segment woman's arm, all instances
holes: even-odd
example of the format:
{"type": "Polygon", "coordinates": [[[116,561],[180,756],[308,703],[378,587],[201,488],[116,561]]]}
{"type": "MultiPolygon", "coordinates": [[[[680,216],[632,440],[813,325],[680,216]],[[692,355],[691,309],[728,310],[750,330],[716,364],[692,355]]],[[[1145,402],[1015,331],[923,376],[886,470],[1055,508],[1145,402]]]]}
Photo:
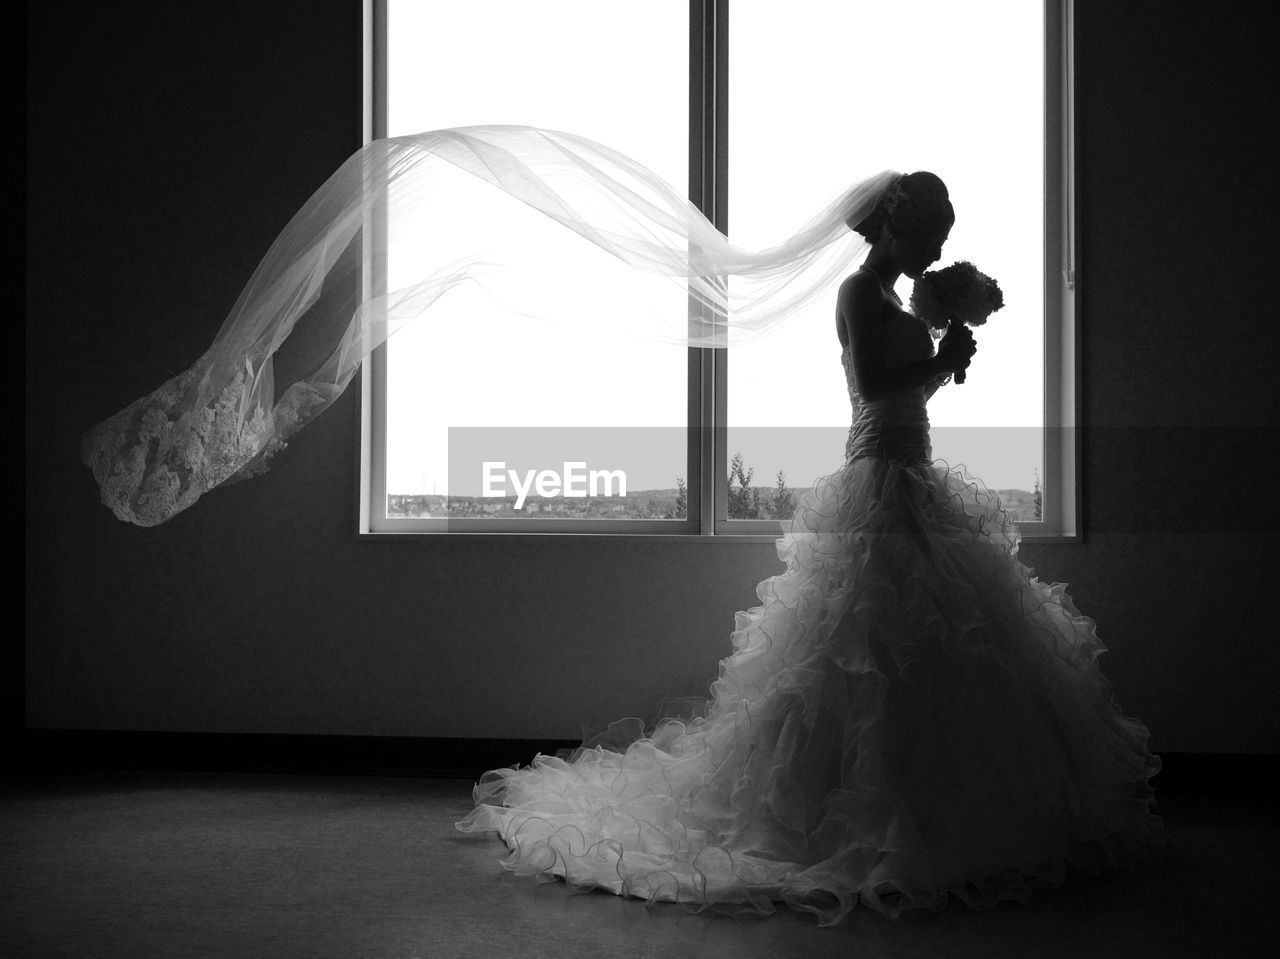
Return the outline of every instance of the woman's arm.
{"type": "Polygon", "coordinates": [[[932,397],[937,391],[951,379],[951,373],[946,373],[936,377],[925,385],[925,395],[926,401],[932,397]]]}

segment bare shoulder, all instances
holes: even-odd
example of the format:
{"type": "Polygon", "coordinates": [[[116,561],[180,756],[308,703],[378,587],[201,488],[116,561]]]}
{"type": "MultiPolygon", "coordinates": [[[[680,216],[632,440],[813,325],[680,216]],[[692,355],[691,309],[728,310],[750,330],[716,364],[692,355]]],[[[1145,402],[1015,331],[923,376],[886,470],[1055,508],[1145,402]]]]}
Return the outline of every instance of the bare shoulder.
{"type": "Polygon", "coordinates": [[[842,297],[846,296],[863,289],[876,289],[879,285],[876,279],[868,273],[858,268],[842,281],[839,290],[842,297]]]}
{"type": "Polygon", "coordinates": [[[858,271],[846,278],[840,285],[837,302],[837,324],[841,345],[847,345],[878,325],[875,321],[883,317],[884,293],[879,281],[865,272],[858,271]]]}
{"type": "Polygon", "coordinates": [[[866,273],[858,271],[845,278],[839,289],[838,300],[838,308],[841,314],[847,314],[853,312],[863,315],[876,315],[880,312],[878,308],[884,299],[883,290],[878,280],[866,273]]]}

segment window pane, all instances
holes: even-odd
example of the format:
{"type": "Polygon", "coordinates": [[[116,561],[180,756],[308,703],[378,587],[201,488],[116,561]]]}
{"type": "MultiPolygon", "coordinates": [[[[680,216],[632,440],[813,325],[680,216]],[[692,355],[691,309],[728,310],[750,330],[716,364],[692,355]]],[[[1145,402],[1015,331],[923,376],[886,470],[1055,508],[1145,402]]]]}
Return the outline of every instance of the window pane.
{"type": "MultiPolygon", "coordinates": [[[[442,300],[439,324],[424,318],[396,334],[387,344],[386,467],[389,516],[446,515],[443,497],[452,491],[456,515],[601,518],[662,517],[662,504],[675,501],[678,476],[687,480],[687,353],[668,345],[637,343],[625,352],[567,346],[539,322],[506,316],[477,289],[459,287],[442,300]],[[588,469],[625,470],[629,496],[606,504],[590,498],[531,498],[545,509],[514,511],[515,495],[476,501],[482,491],[480,465],[460,462],[464,449],[483,448],[517,472],[562,468],[565,462],[586,461],[588,469]],[[546,455],[530,453],[528,429],[541,427],[546,455]],[[632,427],[627,444],[618,445],[616,427],[632,427]],[[454,430],[454,463],[448,458],[451,426],[454,430]]],[[[597,0],[486,0],[482,3],[430,3],[391,0],[388,4],[387,134],[395,136],[444,127],[502,123],[540,126],[578,133],[629,153],[685,193],[688,180],[688,4],[602,3],[597,0]]],[[[461,171],[432,209],[450,231],[431,240],[430,250],[394,245],[387,283],[395,287],[395,263],[404,257],[469,253],[495,222],[510,236],[542,215],[461,171]]],[[[655,293],[654,309],[687,311],[687,295],[674,283],[667,294],[655,293]]],[[[552,251],[564,264],[584,255],[587,241],[565,230],[564,245],[552,251]]],[[[541,291],[535,299],[546,303],[554,291],[541,291]]],[[[606,293],[600,322],[608,323],[606,293]]]]}
{"type": "MultiPolygon", "coordinates": [[[[1017,0],[899,0],[893,4],[791,0],[786,4],[734,3],[730,27],[729,228],[732,241],[752,248],[776,243],[799,227],[807,216],[850,183],[883,169],[934,171],[947,182],[958,219],[936,268],[966,258],[1001,282],[1007,306],[975,333],[979,348],[963,385],[944,386],[929,402],[934,457],[965,466],[994,489],[1032,490],[1037,476],[1043,477],[1044,222],[1043,181],[1043,99],[1044,53],[1042,4],[1017,0]]],[[[728,450],[755,470],[754,486],[772,487],[781,468],[788,486],[801,487],[840,467],[850,410],[841,367],[833,291],[779,335],[728,355],[728,450]],[[823,449],[800,450],[796,437],[824,437],[823,449]],[[835,429],[801,432],[797,426],[835,429]]],[[[903,276],[896,291],[908,301],[913,281],[903,276]]]]}

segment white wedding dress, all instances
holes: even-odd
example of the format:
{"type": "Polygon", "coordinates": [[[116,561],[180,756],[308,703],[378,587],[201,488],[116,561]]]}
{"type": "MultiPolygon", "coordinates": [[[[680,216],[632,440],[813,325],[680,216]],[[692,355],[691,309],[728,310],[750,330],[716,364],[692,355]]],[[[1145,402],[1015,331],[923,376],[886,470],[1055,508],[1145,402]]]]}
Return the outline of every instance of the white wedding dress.
{"type": "MultiPolygon", "coordinates": [[[[623,720],[561,759],[538,754],[530,766],[487,771],[474,790],[475,807],[456,827],[464,832],[498,832],[510,851],[501,864],[514,873],[563,878],[573,887],[729,911],[773,912],[775,901],[815,913],[825,926],[837,922],[860,903],[892,918],[909,909],[941,909],[952,894],[976,909],[1030,897],[1032,889],[1062,886],[1068,863],[1093,871],[1137,867],[1163,842],[1163,820],[1150,812],[1160,759],[1147,750],[1148,729],[1122,713],[1096,661],[1105,650],[1092,619],[1078,611],[1061,583],[1044,584],[1017,557],[1020,534],[992,491],[964,471],[931,459],[924,386],[868,401],[857,392],[849,350],[841,354],[854,413],[844,465],[803,494],[776,547],[786,570],[758,584],[759,605],[736,615],[731,649],[703,707],[643,730],[639,720],[623,720]]],[[[927,327],[907,312],[890,322],[889,363],[925,358],[934,351],[927,327]]]]}

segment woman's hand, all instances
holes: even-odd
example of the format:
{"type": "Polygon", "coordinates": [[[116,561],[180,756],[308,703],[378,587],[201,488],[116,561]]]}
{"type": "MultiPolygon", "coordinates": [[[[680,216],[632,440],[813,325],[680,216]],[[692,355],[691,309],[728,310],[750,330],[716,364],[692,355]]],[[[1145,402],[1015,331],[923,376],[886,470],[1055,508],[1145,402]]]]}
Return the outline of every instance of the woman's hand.
{"type": "Polygon", "coordinates": [[[941,341],[935,359],[939,367],[945,372],[958,372],[967,368],[977,348],[971,329],[964,324],[952,319],[947,332],[941,341]]]}

